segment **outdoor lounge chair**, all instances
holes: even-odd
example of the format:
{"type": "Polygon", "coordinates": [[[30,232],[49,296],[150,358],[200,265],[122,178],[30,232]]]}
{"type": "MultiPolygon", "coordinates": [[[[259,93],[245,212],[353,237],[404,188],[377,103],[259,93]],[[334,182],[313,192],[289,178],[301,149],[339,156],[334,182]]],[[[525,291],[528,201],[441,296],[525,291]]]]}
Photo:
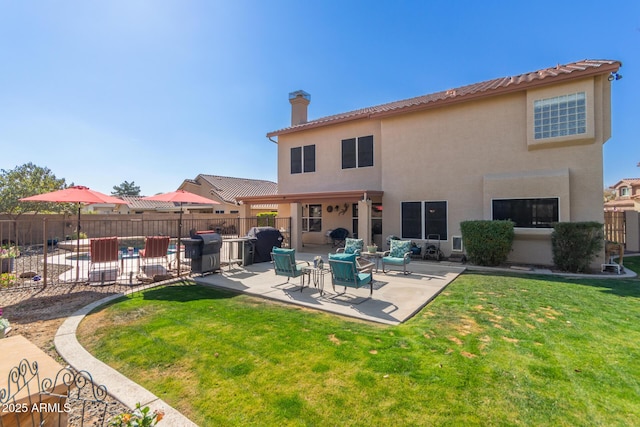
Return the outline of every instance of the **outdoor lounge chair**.
{"type": "Polygon", "coordinates": [[[94,238],[90,239],[90,254],[89,277],[89,282],[103,282],[108,281],[112,282],[116,281],[120,273],[119,250],[118,237],[108,237],[106,238],[94,238]]]}
{"type": "Polygon", "coordinates": [[[364,245],[364,239],[345,238],[344,243],[345,241],[345,246],[337,249],[336,253],[356,254],[358,256],[360,255],[363,249],[364,245]]]}
{"type": "Polygon", "coordinates": [[[370,297],[373,291],[373,280],[371,272],[365,273],[358,272],[355,254],[329,254],[329,263],[331,272],[332,284],[334,291],[336,286],[344,286],[346,291],[347,287],[358,288],[368,285],[370,286],[370,297]]]}
{"type": "Polygon", "coordinates": [[[151,236],[145,238],[145,247],[139,251],[139,256],[141,269],[147,270],[147,267],[154,265],[160,265],[165,264],[167,269],[169,268],[168,247],[171,239],[167,236],[151,236]]]}
{"type": "Polygon", "coordinates": [[[388,273],[385,269],[385,265],[402,266],[404,275],[411,274],[406,270],[406,266],[411,260],[410,253],[411,242],[402,240],[390,240],[390,250],[385,252],[384,256],[382,258],[382,268],[384,273],[388,273]]]}
{"type": "Polygon", "coordinates": [[[347,229],[343,228],[336,228],[330,232],[329,237],[331,238],[332,242],[332,247],[335,247],[345,243],[345,239],[349,236],[349,232],[347,229]]]}
{"type": "Polygon", "coordinates": [[[290,278],[302,276],[301,283],[301,292],[304,286],[304,276],[305,272],[303,270],[305,266],[310,266],[310,263],[306,261],[296,261],[295,256],[295,249],[285,249],[274,246],[272,249],[271,256],[274,266],[274,271],[276,275],[287,277],[287,284],[290,278]]]}
{"type": "Polygon", "coordinates": [[[362,273],[363,272],[368,273],[372,271],[375,265],[374,263],[364,258],[360,257],[364,247],[364,243],[363,239],[346,238],[344,248],[338,248],[335,253],[354,254],[357,256],[356,261],[356,265],[358,272],[362,273]]]}

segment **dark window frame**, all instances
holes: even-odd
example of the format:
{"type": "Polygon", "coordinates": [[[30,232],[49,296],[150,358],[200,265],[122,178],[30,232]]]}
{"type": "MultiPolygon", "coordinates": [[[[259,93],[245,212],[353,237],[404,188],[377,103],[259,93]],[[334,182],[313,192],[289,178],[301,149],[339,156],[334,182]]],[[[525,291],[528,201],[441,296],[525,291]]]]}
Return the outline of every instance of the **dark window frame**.
{"type": "Polygon", "coordinates": [[[559,197],[549,197],[545,198],[524,198],[492,199],[492,220],[510,220],[514,222],[516,228],[552,228],[554,222],[559,222],[559,197]]]}
{"type": "Polygon", "coordinates": [[[315,144],[295,147],[290,148],[290,174],[308,173],[316,172],[316,148],[315,144]]]}
{"type": "Polygon", "coordinates": [[[363,137],[343,139],[341,146],[341,151],[342,169],[355,169],[374,166],[374,144],[373,135],[361,136],[363,137]]]}
{"type": "Polygon", "coordinates": [[[401,202],[401,238],[406,239],[415,239],[426,240],[429,235],[438,234],[442,242],[448,240],[448,201],[409,201],[401,202]]]}

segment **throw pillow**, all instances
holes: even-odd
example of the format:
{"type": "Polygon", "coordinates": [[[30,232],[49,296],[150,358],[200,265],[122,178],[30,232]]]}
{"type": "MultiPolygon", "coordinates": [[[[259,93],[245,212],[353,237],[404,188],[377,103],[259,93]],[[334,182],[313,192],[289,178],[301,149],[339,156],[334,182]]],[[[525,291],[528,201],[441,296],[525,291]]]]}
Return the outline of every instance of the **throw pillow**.
{"type": "Polygon", "coordinates": [[[404,257],[405,253],[410,252],[410,241],[396,240],[390,240],[390,252],[389,256],[391,257],[400,258],[404,257]]]}
{"type": "Polygon", "coordinates": [[[362,252],[364,241],[361,239],[346,238],[345,243],[344,253],[353,254],[358,252],[362,252]]]}

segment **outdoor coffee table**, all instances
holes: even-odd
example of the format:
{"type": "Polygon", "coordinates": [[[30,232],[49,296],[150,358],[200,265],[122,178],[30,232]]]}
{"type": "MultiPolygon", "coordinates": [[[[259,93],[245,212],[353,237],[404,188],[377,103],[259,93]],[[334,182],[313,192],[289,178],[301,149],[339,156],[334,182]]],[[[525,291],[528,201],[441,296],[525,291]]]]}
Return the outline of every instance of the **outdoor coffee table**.
{"type": "Polygon", "coordinates": [[[303,284],[302,288],[304,288],[304,274],[307,276],[307,280],[309,284],[313,281],[313,285],[320,290],[320,294],[323,295],[324,289],[324,276],[330,272],[329,268],[309,266],[306,266],[302,268],[303,274],[303,284]]]}

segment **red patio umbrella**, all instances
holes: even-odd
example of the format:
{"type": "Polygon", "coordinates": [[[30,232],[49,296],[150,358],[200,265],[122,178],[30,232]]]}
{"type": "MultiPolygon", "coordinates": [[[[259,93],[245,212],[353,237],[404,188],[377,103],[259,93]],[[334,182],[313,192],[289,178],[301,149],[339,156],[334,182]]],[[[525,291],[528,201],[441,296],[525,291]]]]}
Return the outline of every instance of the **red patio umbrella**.
{"type": "Polygon", "coordinates": [[[76,203],[78,206],[77,229],[76,272],[76,281],[78,281],[79,267],[79,252],[81,205],[84,204],[107,203],[116,204],[124,204],[125,202],[121,199],[92,190],[84,186],[73,186],[65,189],[18,199],[23,202],[44,202],[67,203],[76,203]]]}
{"type": "Polygon", "coordinates": [[[183,203],[200,204],[220,204],[219,202],[184,190],[178,190],[171,192],[158,194],[153,196],[143,197],[141,200],[180,203],[180,209],[178,231],[178,235],[176,255],[178,267],[178,275],[180,275],[180,252],[182,227],[183,203]]]}

